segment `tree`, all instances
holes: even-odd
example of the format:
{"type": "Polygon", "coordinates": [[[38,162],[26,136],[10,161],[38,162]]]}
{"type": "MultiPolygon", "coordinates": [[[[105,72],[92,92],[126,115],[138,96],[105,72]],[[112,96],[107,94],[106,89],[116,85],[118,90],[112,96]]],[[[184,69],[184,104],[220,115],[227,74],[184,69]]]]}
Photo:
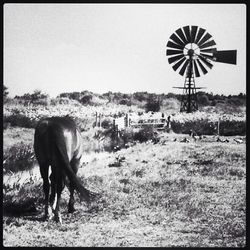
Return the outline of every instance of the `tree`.
{"type": "Polygon", "coordinates": [[[202,95],[198,95],[198,100],[199,104],[203,105],[204,106],[210,105],[210,102],[206,94],[200,94],[202,95]]]}
{"type": "Polygon", "coordinates": [[[4,85],[3,86],[3,95],[4,99],[7,98],[7,97],[9,93],[7,90],[9,89],[4,85]]]}
{"type": "Polygon", "coordinates": [[[159,99],[157,99],[152,96],[151,95],[148,99],[148,100],[145,107],[147,112],[149,111],[158,112],[160,109],[160,105],[161,107],[159,99]]]}
{"type": "Polygon", "coordinates": [[[87,94],[83,96],[80,101],[81,103],[82,104],[87,105],[91,104],[92,96],[93,95],[87,94]]]}

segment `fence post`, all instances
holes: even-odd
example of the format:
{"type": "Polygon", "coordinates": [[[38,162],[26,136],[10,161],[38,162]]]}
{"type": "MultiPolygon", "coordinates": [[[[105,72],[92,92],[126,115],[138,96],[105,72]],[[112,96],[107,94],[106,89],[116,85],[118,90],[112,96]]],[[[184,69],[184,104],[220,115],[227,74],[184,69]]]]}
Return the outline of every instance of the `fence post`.
{"type": "Polygon", "coordinates": [[[219,129],[220,125],[220,116],[218,119],[217,131],[218,137],[220,134],[220,130],[219,132],[220,127],[219,129]]]}
{"type": "Polygon", "coordinates": [[[95,127],[99,126],[97,124],[97,111],[95,114],[95,127]]]}
{"type": "Polygon", "coordinates": [[[129,123],[128,125],[128,114],[126,113],[124,120],[125,118],[125,127],[128,127],[129,123]]]}
{"type": "Polygon", "coordinates": [[[167,125],[168,129],[171,129],[171,118],[170,114],[167,118],[167,125]]]}
{"type": "Polygon", "coordinates": [[[99,127],[101,127],[101,114],[99,112],[99,127]]]}

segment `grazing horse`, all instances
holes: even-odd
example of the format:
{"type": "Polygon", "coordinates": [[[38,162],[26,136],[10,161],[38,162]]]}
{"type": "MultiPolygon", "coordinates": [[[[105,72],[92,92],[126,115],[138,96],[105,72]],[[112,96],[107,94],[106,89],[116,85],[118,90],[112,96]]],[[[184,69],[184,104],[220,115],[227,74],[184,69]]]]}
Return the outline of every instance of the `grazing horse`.
{"type": "Polygon", "coordinates": [[[82,185],[76,174],[78,170],[83,149],[81,135],[74,121],[68,117],[52,117],[50,118],[46,118],[40,121],[35,129],[34,144],[34,151],[40,167],[40,172],[43,179],[43,188],[45,195],[45,219],[49,218],[50,220],[53,210],[55,222],[56,221],[61,223],[61,216],[59,212],[59,205],[62,191],[65,186],[65,182],[69,181],[70,198],[68,205],[68,212],[74,212],[74,190],[78,190],[81,200],[83,197],[88,203],[93,194],[82,185]],[[51,166],[51,174],[49,178],[49,166],[51,166]],[[51,187],[51,194],[49,195],[51,187]]]}

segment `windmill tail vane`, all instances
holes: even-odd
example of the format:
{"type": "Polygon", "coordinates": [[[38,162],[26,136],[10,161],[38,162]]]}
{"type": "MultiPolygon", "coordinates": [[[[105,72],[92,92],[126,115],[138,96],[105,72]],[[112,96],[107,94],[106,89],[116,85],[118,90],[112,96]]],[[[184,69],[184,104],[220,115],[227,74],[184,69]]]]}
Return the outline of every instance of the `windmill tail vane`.
{"type": "Polygon", "coordinates": [[[171,64],[173,69],[178,72],[181,76],[185,76],[184,87],[176,87],[183,89],[183,93],[180,111],[192,112],[197,110],[198,106],[196,94],[196,89],[199,89],[203,87],[196,88],[195,83],[195,77],[199,77],[203,74],[207,74],[209,70],[213,68],[213,62],[219,62],[229,64],[236,64],[237,50],[217,50],[215,41],[213,40],[211,35],[204,29],[197,26],[185,26],[178,29],[171,35],[167,45],[166,55],[168,59],[169,64],[171,64]]]}

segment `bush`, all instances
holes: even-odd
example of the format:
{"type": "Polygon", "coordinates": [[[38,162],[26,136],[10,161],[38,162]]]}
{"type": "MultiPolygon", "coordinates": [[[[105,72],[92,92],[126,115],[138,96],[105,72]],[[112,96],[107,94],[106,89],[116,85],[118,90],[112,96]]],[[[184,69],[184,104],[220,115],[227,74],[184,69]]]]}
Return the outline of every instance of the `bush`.
{"type": "Polygon", "coordinates": [[[80,130],[81,131],[86,131],[91,128],[91,124],[93,124],[94,120],[95,119],[87,118],[78,118],[80,117],[66,116],[69,117],[74,120],[77,126],[80,130]]]}
{"type": "Polygon", "coordinates": [[[124,105],[131,106],[131,100],[127,99],[123,99],[119,101],[119,104],[124,105]]]}
{"type": "Polygon", "coordinates": [[[90,105],[92,100],[92,95],[87,95],[83,96],[80,100],[80,103],[84,105],[90,105]]]}
{"type": "Polygon", "coordinates": [[[54,106],[61,104],[65,105],[69,105],[71,100],[69,98],[65,97],[59,97],[51,99],[51,105],[56,105],[54,106]]]}
{"type": "Polygon", "coordinates": [[[146,126],[140,130],[139,131],[134,133],[134,138],[132,139],[137,140],[140,142],[145,142],[149,140],[153,140],[157,137],[156,136],[155,132],[152,126],[146,126]]]}
{"type": "Polygon", "coordinates": [[[127,128],[122,131],[121,132],[121,138],[123,139],[124,143],[124,145],[129,142],[133,142],[135,140],[134,137],[135,131],[131,128],[127,128]]]}
{"type": "Polygon", "coordinates": [[[158,112],[160,109],[160,101],[159,101],[154,98],[149,98],[147,102],[145,108],[147,113],[149,111],[158,112]]]}
{"type": "Polygon", "coordinates": [[[9,93],[7,90],[9,89],[4,85],[3,86],[3,98],[4,104],[6,102],[8,98],[7,97],[9,93]]]}
{"type": "Polygon", "coordinates": [[[101,127],[105,129],[109,129],[113,127],[113,121],[110,119],[104,119],[101,123],[101,127]]]}
{"type": "Polygon", "coordinates": [[[47,94],[42,93],[40,90],[36,90],[31,94],[27,93],[22,96],[15,96],[15,98],[13,98],[18,100],[25,105],[29,105],[30,103],[38,105],[48,106],[50,103],[49,95],[47,94]]]}
{"type": "Polygon", "coordinates": [[[21,142],[13,146],[6,152],[4,152],[3,170],[3,174],[10,171],[15,172],[31,169],[34,165],[35,161],[36,162],[32,146],[30,145],[25,145],[25,144],[21,142]]]}
{"type": "MultiPolygon", "coordinates": [[[[194,130],[197,134],[209,135],[213,135],[217,134],[218,124],[217,122],[213,122],[208,120],[209,119],[200,119],[202,120],[187,121],[183,122],[173,121],[171,123],[171,127],[173,131],[173,132],[178,133],[189,134],[190,130],[194,130]]],[[[247,122],[243,121],[226,120],[220,122],[220,135],[226,136],[237,135],[245,135],[246,131],[246,123],[247,122]]]]}
{"type": "Polygon", "coordinates": [[[36,105],[49,106],[50,104],[50,99],[48,98],[42,98],[32,101],[32,104],[36,105]]]}
{"type": "Polygon", "coordinates": [[[183,123],[177,121],[173,121],[171,122],[171,126],[173,130],[173,132],[178,133],[189,134],[190,130],[194,130],[197,134],[201,134],[212,135],[216,133],[217,131],[217,124],[213,123],[206,119],[202,119],[204,120],[186,121],[183,123]]]}
{"type": "Polygon", "coordinates": [[[225,121],[221,121],[220,124],[219,128],[220,130],[220,135],[228,136],[237,135],[245,135],[246,133],[246,122],[244,121],[233,121],[227,120],[225,121]]]}
{"type": "MultiPolygon", "coordinates": [[[[38,121],[32,120],[24,115],[20,114],[14,114],[9,116],[4,116],[3,120],[3,124],[7,124],[11,126],[15,126],[29,128],[35,128],[38,121]]],[[[4,126],[5,128],[5,125],[4,126]]]]}
{"type": "Polygon", "coordinates": [[[210,103],[209,99],[206,94],[201,94],[203,95],[199,95],[197,96],[198,102],[198,104],[205,106],[210,105],[210,103]]]}

